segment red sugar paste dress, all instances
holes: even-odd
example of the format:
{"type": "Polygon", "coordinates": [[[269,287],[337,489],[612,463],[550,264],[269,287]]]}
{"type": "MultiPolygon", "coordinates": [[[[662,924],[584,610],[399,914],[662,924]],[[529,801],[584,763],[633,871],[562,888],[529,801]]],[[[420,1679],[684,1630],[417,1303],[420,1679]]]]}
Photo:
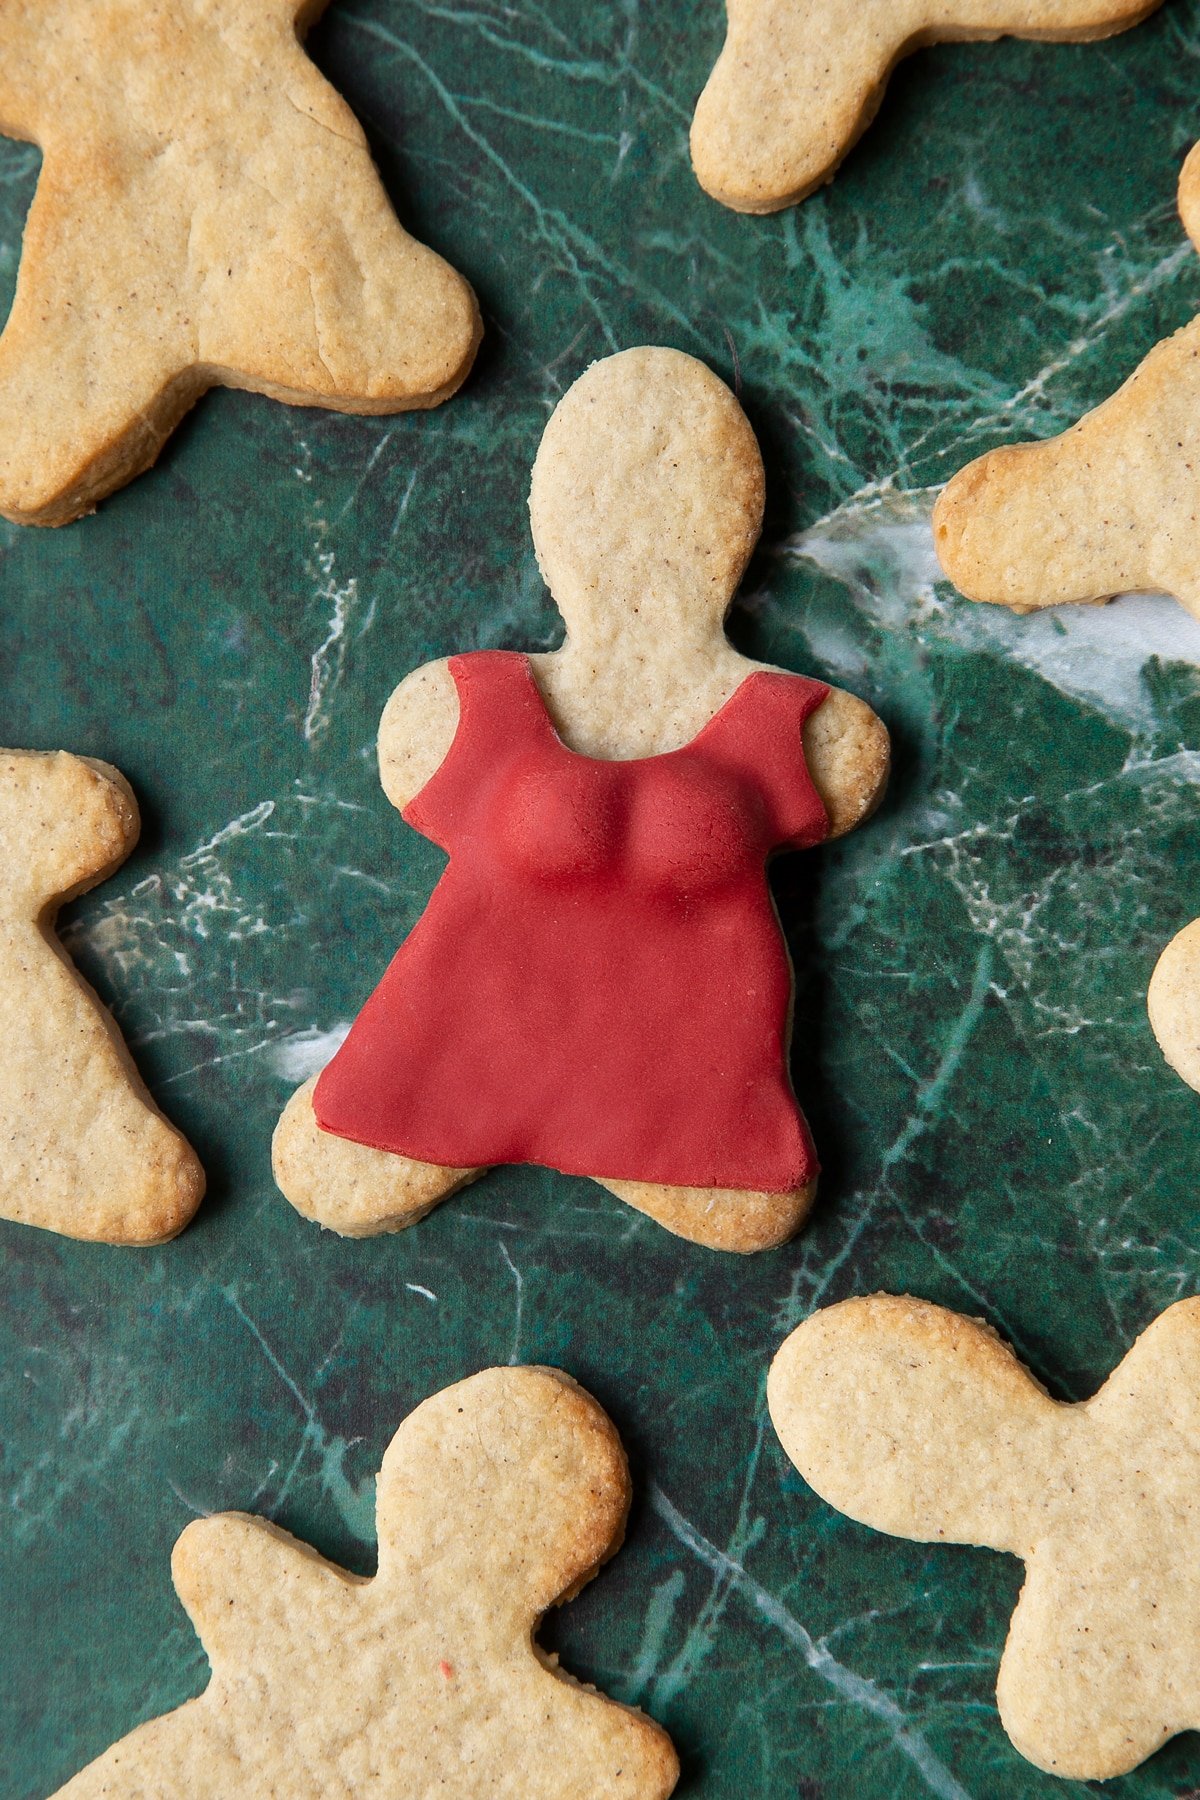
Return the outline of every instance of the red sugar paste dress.
{"type": "Polygon", "coordinates": [[[792,972],[765,878],[766,859],[775,848],[812,846],[828,836],[828,820],[805,764],[800,728],[829,692],[821,683],[782,673],[752,672],[691,742],[674,752],[622,761],[592,759],[569,749],[554,729],[526,656],[481,651],[449,660],[461,707],[457,733],[442,765],[402,813],[408,823],[448,852],[449,863],[424,912],[314,1089],[315,1117],[323,1130],[427,1163],[458,1168],[532,1162],[575,1174],[664,1185],[786,1192],[810,1181],[818,1168],[811,1137],[792,1093],[786,1063],[792,972]]]}

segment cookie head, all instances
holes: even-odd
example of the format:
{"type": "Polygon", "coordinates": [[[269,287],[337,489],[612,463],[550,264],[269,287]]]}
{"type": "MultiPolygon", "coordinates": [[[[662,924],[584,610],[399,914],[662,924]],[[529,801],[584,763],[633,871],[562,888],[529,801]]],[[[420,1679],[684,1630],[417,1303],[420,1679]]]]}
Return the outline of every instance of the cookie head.
{"type": "Polygon", "coordinates": [[[376,1490],[380,1577],[404,1586],[408,1567],[462,1569],[462,1545],[470,1543],[477,1574],[485,1575],[497,1615],[519,1617],[523,1631],[550,1605],[578,1591],[622,1541],[630,1494],[628,1466],[616,1432],[597,1403],[561,1371],[538,1368],[486,1370],[428,1399],[405,1420],[385,1455],[376,1490]],[[446,1492],[456,1496],[452,1509],[441,1503],[446,1492]]]}
{"type": "Polygon", "coordinates": [[[724,49],[698,102],[691,133],[691,158],[700,184],[719,202],[746,213],[769,213],[802,200],[827,181],[876,114],[895,63],[924,44],[1014,35],[1037,40],[1078,41],[1112,35],[1150,15],[1161,0],[888,0],[887,4],[850,0],[727,0],[728,34],[724,49]]]}
{"type": "Polygon", "coordinates": [[[613,631],[668,628],[687,640],[717,633],[760,533],[764,495],[763,464],[752,429],[732,392],[699,361],[671,349],[638,347],[593,364],[560,401],[545,431],[533,470],[529,510],[539,566],[572,633],[595,639],[613,631]]]}
{"type": "Polygon", "coordinates": [[[912,1297],[882,1294],[851,1299],[817,1312],[794,1331],[777,1352],[768,1377],[768,1400],[772,1421],[785,1451],[811,1487],[836,1509],[873,1528],[920,1541],[983,1542],[1021,1554],[1030,1549],[1032,1528],[1021,1501],[1022,1478],[1055,1409],[1004,1344],[983,1326],[912,1297]]]}

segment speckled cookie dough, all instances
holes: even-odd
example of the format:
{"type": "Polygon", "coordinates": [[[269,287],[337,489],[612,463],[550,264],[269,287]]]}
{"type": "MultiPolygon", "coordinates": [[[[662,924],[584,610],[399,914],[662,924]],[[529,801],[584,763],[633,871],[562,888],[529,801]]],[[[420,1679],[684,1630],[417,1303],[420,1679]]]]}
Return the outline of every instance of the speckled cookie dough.
{"type": "Polygon", "coordinates": [[[751,213],[768,213],[800,201],[829,179],[876,114],[895,63],[919,47],[939,42],[1016,36],[1062,41],[1102,38],[1137,24],[1155,10],[1162,0],[728,0],[728,37],[697,107],[691,134],[692,163],[703,187],[725,206],[751,213]]]}
{"type": "Polygon", "coordinates": [[[1152,1322],[1094,1398],[1078,1404],[1055,1403],[986,1325],[912,1298],[881,1295],[844,1302],[814,1314],[785,1341],[771,1367],[768,1390],[771,1417],[788,1456],[822,1499],[862,1524],[916,1541],[984,1545],[1023,1558],[1027,1573],[996,1682],[1000,1717],[1017,1750],[1046,1772],[1078,1780],[1101,1780],[1129,1772],[1176,1733],[1200,1723],[1200,1299],[1181,1300],[1152,1322]]]}
{"type": "Polygon", "coordinates": [[[119,773],[105,764],[62,753],[0,751],[0,1216],[77,1238],[132,1245],[160,1243],[176,1235],[190,1219],[204,1194],[204,1173],[186,1141],[157,1111],[139,1080],[116,1024],[69,962],[53,931],[59,907],[115,872],[136,844],[140,821],[133,794],[119,773]]]}
{"type": "Polygon", "coordinates": [[[372,414],[433,406],[455,391],[470,368],[481,330],[469,285],[399,227],[355,117],[305,55],[296,36],[320,14],[326,0],[6,0],[0,12],[0,115],[5,133],[37,142],[45,160],[28,220],[12,313],[0,339],[0,513],[16,522],[58,526],[78,517],[151,464],[184,412],[214,384],[245,388],[293,404],[372,414]]]}
{"type": "Polygon", "coordinates": [[[491,1368],[430,1398],[406,1419],[386,1452],[377,1483],[378,1574],[370,1580],[350,1575],[280,1529],[242,1513],[219,1514],[192,1522],[175,1545],[174,1583],[209,1657],[212,1677],[203,1695],[135,1729],[62,1788],[57,1799],[231,1800],[234,1795],[320,1800],[385,1793],[394,1800],[665,1800],[677,1783],[678,1763],[667,1735],[646,1716],[576,1682],[532,1640],[545,1610],[574,1596],[620,1546],[631,1496],[627,1462],[615,1430],[601,1408],[569,1378],[549,1368],[491,1368]]]}

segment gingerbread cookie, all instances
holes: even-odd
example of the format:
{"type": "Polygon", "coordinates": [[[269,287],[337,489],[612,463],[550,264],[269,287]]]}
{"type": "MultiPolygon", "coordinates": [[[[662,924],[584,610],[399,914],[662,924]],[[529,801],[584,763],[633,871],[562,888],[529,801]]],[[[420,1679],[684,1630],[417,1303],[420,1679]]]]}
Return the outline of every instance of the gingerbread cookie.
{"type": "Polygon", "coordinates": [[[1167,1061],[1188,1085],[1200,1092],[1200,920],[1196,920],[1179,932],[1163,951],[1153,972],[1147,995],[1148,1014],[1155,1037],[1167,1061]]]}
{"type": "Polygon", "coordinates": [[[747,1252],[784,1241],[805,1217],[816,1185],[816,1158],[787,1076],[792,976],[765,879],[771,851],[812,845],[854,827],[879,801],[888,769],[888,734],[865,703],[815,682],[749,662],[728,644],[722,622],[761,528],[764,476],[756,440],[733,394],[703,365],[673,350],[637,349],[594,364],[559,403],[536,457],[530,505],[538,562],[568,625],[563,648],[547,655],[481,652],[431,664],[410,675],[387,704],[379,739],[382,785],[405,819],[451,855],[429,906],[327,1070],[295,1095],[275,1133],[275,1177],[298,1210],[349,1236],[403,1228],[494,1162],[532,1162],[591,1177],[677,1233],[710,1246],[747,1252]]]}
{"type": "Polygon", "coordinates": [[[183,1137],[160,1114],[141,1085],[115,1023],[72,966],[53,933],[59,907],[113,873],[131,852],[140,830],[136,801],[120,773],[102,763],[69,755],[0,750],[0,1216],[74,1237],[120,1244],[159,1244],[182,1230],[204,1194],[204,1172],[183,1137]]]}
{"type": "Polygon", "coordinates": [[[1059,41],[1102,38],[1130,27],[1153,13],[1162,0],[729,0],[726,44],[698,103],[691,134],[692,161],[700,184],[721,203],[743,212],[768,213],[802,200],[829,179],[875,115],[893,67],[909,52],[931,43],[1012,36],[1059,41]]]}
{"type": "Polygon", "coordinates": [[[182,414],[213,384],[242,387],[294,404],[370,414],[433,406],[456,390],[470,367],[480,333],[478,310],[467,283],[399,227],[355,117],[303,53],[296,35],[322,12],[325,0],[5,0],[0,10],[0,117],[5,132],[39,143],[45,160],[28,221],[12,313],[0,339],[0,512],[14,521],[58,526],[79,516],[152,463],[182,414]]]}
{"type": "Polygon", "coordinates": [[[1177,1732],[1200,1725],[1200,1300],[1180,1300],[1151,1324],[1093,1399],[1077,1404],[1055,1403],[987,1326],[914,1299],[881,1295],[844,1302],[814,1314],[785,1341],[770,1370],[768,1397],[772,1419],[788,1456],[821,1498],[863,1524],[909,1539],[985,1545],[1023,1558],[1027,1573],[1000,1667],[996,1691],[1002,1720],[1018,1751],[1050,1774],[1099,1781],[1131,1770],[1177,1732]]]}
{"type": "Polygon", "coordinates": [[[387,1451],[377,1483],[378,1574],[369,1581],[349,1574],[261,1519],[234,1513],[197,1520],[179,1538],[171,1564],[175,1585],[210,1658],[212,1678],[203,1695],[133,1731],[61,1789],[58,1800],[231,1800],[234,1795],[293,1800],[382,1795],[391,1800],[494,1800],[666,1800],[678,1778],[678,1762],[666,1733],[644,1715],[576,1682],[533,1642],[533,1633],[547,1608],[573,1597],[620,1546],[631,1496],[627,1463],[617,1433],[600,1407],[569,1378],[549,1368],[488,1369],[431,1397],[404,1421],[387,1451]]]}
{"type": "MultiPolygon", "coordinates": [[[[1122,592],[1149,589],[1167,592],[1200,617],[1200,554],[1195,523],[1200,503],[1200,321],[1199,317],[1154,348],[1122,388],[1064,434],[1044,442],[997,448],[956,474],[940,498],[934,516],[937,551],[946,574],[967,597],[1027,611],[1059,603],[1102,601],[1122,592]]],[[[1200,247],[1200,148],[1195,147],[1184,165],[1178,190],[1181,215],[1192,242],[1200,247]]]]}

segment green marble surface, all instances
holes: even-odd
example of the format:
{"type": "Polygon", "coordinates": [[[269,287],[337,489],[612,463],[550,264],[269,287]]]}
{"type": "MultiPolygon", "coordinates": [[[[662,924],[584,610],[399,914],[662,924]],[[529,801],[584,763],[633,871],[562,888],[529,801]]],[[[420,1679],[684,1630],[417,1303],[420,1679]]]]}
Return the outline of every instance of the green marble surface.
{"type": "MultiPolygon", "coordinates": [[[[373,1566],[372,1474],[393,1428],[423,1395],[483,1365],[514,1359],[563,1364],[607,1405],[630,1448],[638,1494],[626,1550],[545,1633],[576,1673],[650,1709],[677,1739],[688,1800],[1007,1800],[1083,1791],[1040,1775],[1012,1751],[993,1711],[993,1680],[1021,1570],[998,1554],[903,1544],[856,1528],[814,1499],[787,1465],[764,1416],[764,1370],[783,1334],[817,1304],[879,1288],[910,1291],[992,1320],[1058,1396],[1088,1395],[1154,1313],[1198,1286],[1198,1101],[1162,1064],[1145,1022],[1144,991],[1159,948],[1200,906],[1200,627],[1164,598],[1020,619],[963,603],[937,581],[927,519],[937,485],[972,453],[1069,423],[1200,305],[1200,267],[1177,224],[1173,182],[1199,124],[1200,0],[1173,0],[1135,33],[1092,47],[976,46],[925,52],[898,72],[878,121],[831,187],[796,212],[754,221],[718,209],[692,182],[685,149],[689,111],[723,36],[718,0],[336,1],[311,47],[364,120],[402,217],[477,285],[488,335],[467,389],[432,417],[338,419],[226,393],[202,401],[152,473],[67,531],[0,533],[0,741],[105,756],[135,782],[146,824],[136,857],[69,915],[69,946],[115,1011],[158,1098],[204,1155],[211,1195],[183,1238],[157,1252],[110,1251],[0,1225],[0,1795],[41,1800],[120,1733],[202,1689],[207,1666],[168,1579],[170,1544],[192,1515],[223,1507],[258,1510],[360,1572],[373,1566]],[[269,1132],[292,1085],[320,1064],[422,906],[440,859],[392,813],[375,779],[373,733],[388,691],[418,661],[460,648],[550,646],[557,622],[536,573],[523,509],[529,468],[549,407],[591,358],[638,342],[674,343],[737,379],[768,459],[769,523],[732,629],[746,650],[857,688],[894,729],[897,766],[885,811],[843,846],[781,864],[775,885],[798,968],[795,1074],[827,1171],[812,1224],[792,1247],[744,1262],[681,1244],[591,1184],[529,1169],[501,1170],[399,1238],[347,1244],[304,1224],[272,1187],[269,1132]]],[[[0,271],[10,290],[37,152],[0,145],[0,271]]],[[[1186,1736],[1109,1791],[1119,1800],[1182,1796],[1200,1785],[1196,1739],[1186,1736]]]]}

